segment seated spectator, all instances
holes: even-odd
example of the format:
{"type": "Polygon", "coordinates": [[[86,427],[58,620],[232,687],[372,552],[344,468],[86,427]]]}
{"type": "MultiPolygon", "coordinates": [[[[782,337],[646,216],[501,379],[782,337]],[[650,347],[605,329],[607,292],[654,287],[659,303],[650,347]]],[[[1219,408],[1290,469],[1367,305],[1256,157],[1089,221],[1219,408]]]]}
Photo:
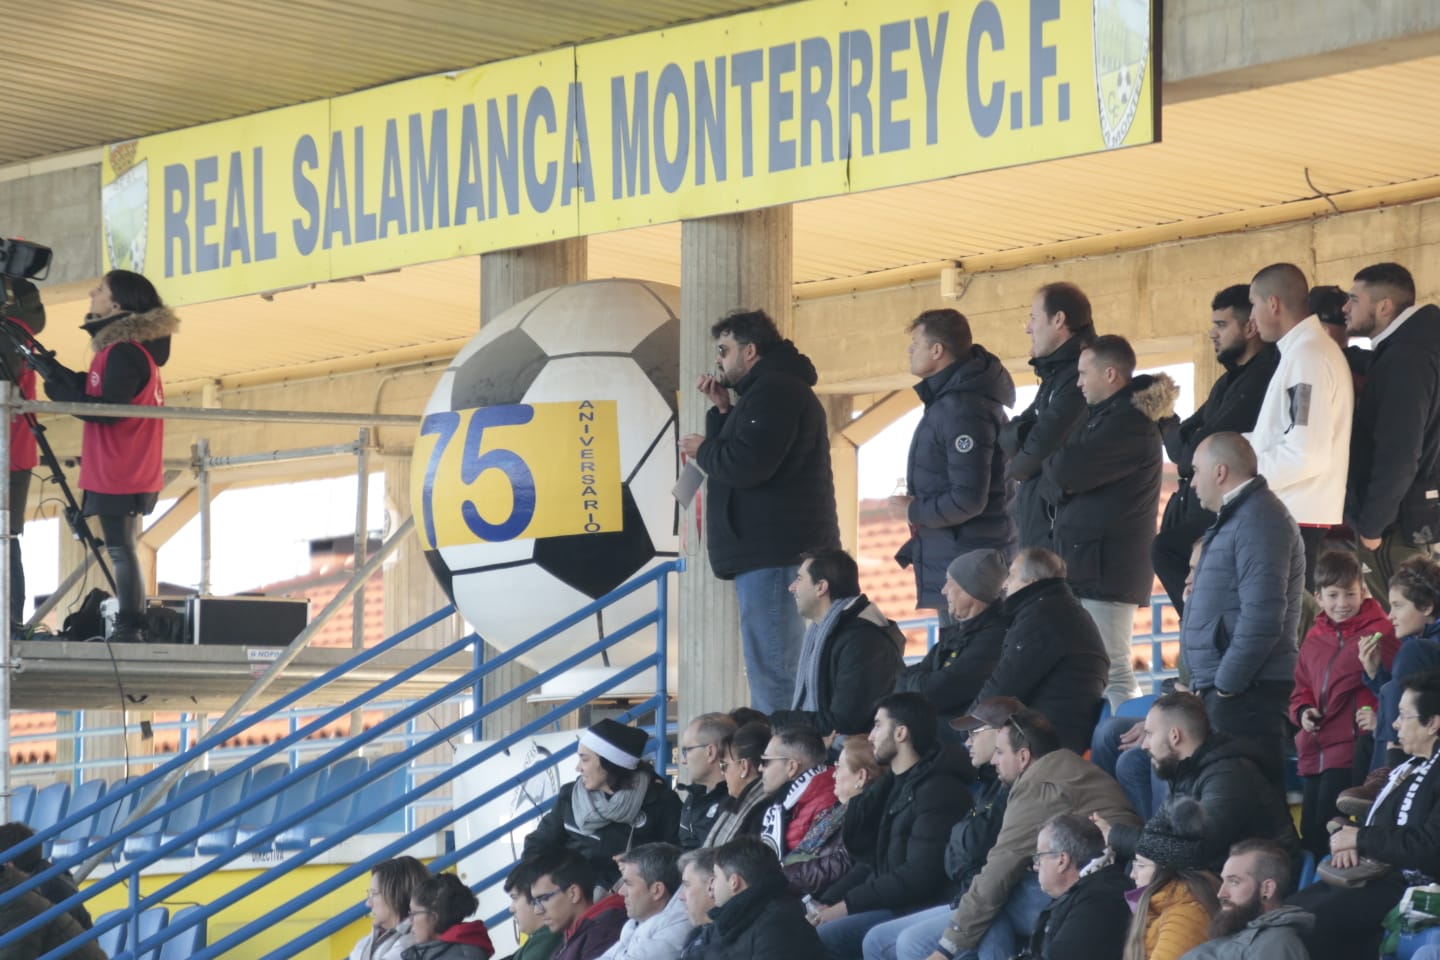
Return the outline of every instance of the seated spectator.
{"type": "Polygon", "coordinates": [[[677,787],[686,795],[680,812],[679,843],[682,850],[696,849],[703,844],[729,795],[721,765],[726,737],[732,737],[738,727],[728,715],[719,713],[706,713],[694,719],[681,735],[678,748],[680,765],[686,769],[689,782],[677,787]]]}
{"type": "Polygon", "coordinates": [[[554,955],[554,960],[596,960],[617,941],[626,920],[624,900],[619,894],[608,894],[595,901],[597,886],[596,871],[588,860],[573,851],[564,850],[544,855],[536,864],[537,879],[531,885],[531,898],[534,909],[551,932],[564,938],[561,947],[554,955]]]}
{"type": "Polygon", "coordinates": [[[775,731],[761,759],[761,779],[768,801],[761,823],[760,838],[782,859],[795,849],[808,832],[816,818],[835,804],[834,787],[834,769],[827,762],[828,750],[819,732],[807,727],[791,727],[775,731]]]}
{"type": "Polygon", "coordinates": [[[609,888],[619,876],[613,857],[635,845],[657,841],[674,843],[678,838],[680,799],[642,757],[649,736],[645,731],[606,718],[581,733],[577,754],[577,779],[561,787],[555,803],[524,842],[524,855],[528,858],[569,848],[585,857],[597,873],[598,882],[609,888]]]}
{"type": "Polygon", "coordinates": [[[1099,830],[1088,820],[1076,814],[1057,814],[1050,817],[1040,831],[1032,861],[1042,890],[1054,900],[1039,918],[1024,956],[1028,960],[1065,960],[1082,956],[1090,960],[1120,960],[1129,913],[1124,897],[1126,882],[1124,871],[1107,852],[1099,830]]]}
{"type": "Polygon", "coordinates": [[[952,827],[969,809],[971,798],[966,787],[970,765],[958,763],[951,747],[937,743],[934,710],[921,694],[896,692],[878,702],[871,739],[877,761],[888,768],[876,785],[853,802],[847,814],[844,835],[846,847],[854,853],[857,864],[818,898],[819,914],[814,918],[828,956],[837,960],[860,955],[864,938],[874,926],[939,902],[944,894],[944,850],[952,827]]]}
{"type": "Polygon", "coordinates": [[[710,944],[702,955],[703,960],[809,960],[823,956],[821,943],[799,900],[786,892],[786,881],[772,849],[755,837],[740,837],[716,849],[712,888],[716,907],[710,912],[714,928],[710,944]]]}
{"type": "Polygon", "coordinates": [[[538,878],[536,860],[522,859],[508,874],[503,883],[503,889],[510,899],[509,911],[514,918],[517,932],[525,938],[524,943],[507,960],[550,960],[562,944],[563,936],[549,929],[534,908],[530,892],[533,884],[538,878]]]}
{"type": "Polygon", "coordinates": [[[720,846],[741,835],[757,836],[766,810],[768,797],[761,778],[762,759],[771,738],[770,726],[761,721],[743,724],[733,736],[726,739],[722,746],[723,758],[719,765],[727,787],[727,798],[705,841],[704,847],[720,846]]]}
{"type": "Polygon", "coordinates": [[[1207,939],[1208,924],[1219,908],[1217,896],[1220,879],[1208,870],[1204,859],[1205,814],[1196,800],[1180,798],[1161,808],[1146,824],[1137,844],[1131,872],[1136,887],[1125,896],[1136,907],[1125,945],[1124,960],[1175,960],[1207,939]]]}
{"type": "Polygon", "coordinates": [[[415,890],[431,876],[421,861],[405,856],[378,863],[372,870],[365,902],[372,916],[372,930],[359,940],[350,955],[350,960],[399,960],[403,951],[414,943],[409,915],[410,903],[415,890]]]}
{"type": "Polygon", "coordinates": [[[999,834],[1008,795],[1008,785],[998,777],[992,761],[998,732],[1023,705],[1012,698],[998,697],[976,704],[974,713],[951,721],[954,731],[965,735],[972,765],[978,777],[973,803],[963,818],[952,827],[945,853],[945,868],[951,894],[949,902],[873,927],[866,936],[863,946],[865,960],[920,960],[933,954],[935,944],[948,925],[952,912],[983,866],[999,834]]]}
{"type": "Polygon", "coordinates": [[[1049,719],[1061,736],[1061,746],[1079,753],[1087,749],[1097,722],[1109,674],[1109,658],[1090,614],[1081,606],[1066,581],[1065,563],[1052,552],[1037,547],[1022,550],[1011,565],[1006,586],[1005,614],[1011,619],[1000,661],[980,690],[977,701],[997,696],[1012,696],[1049,719]]]}
{"type": "Polygon", "coordinates": [[[1428,777],[1437,760],[1436,743],[1440,733],[1440,672],[1427,672],[1406,678],[1395,725],[1398,742],[1410,759],[1394,769],[1363,825],[1339,828],[1329,837],[1334,867],[1353,868],[1362,857],[1390,866],[1389,871],[1357,888],[1343,888],[1315,883],[1291,897],[1290,902],[1315,914],[1314,934],[1307,941],[1314,960],[1376,956],[1382,933],[1381,921],[1400,900],[1406,888],[1434,883],[1440,871],[1440,777],[1428,777]]]}
{"type": "Polygon", "coordinates": [[[1404,679],[1410,675],[1440,668],[1440,565],[1428,558],[1413,558],[1403,563],[1391,578],[1389,587],[1390,617],[1399,646],[1391,665],[1387,667],[1378,643],[1363,643],[1357,648],[1367,687],[1379,698],[1376,718],[1360,718],[1362,727],[1372,729],[1375,741],[1371,770],[1391,767],[1405,760],[1403,752],[1393,749],[1396,716],[1404,679]]]}
{"type": "Polygon", "coordinates": [[[679,893],[680,873],[678,861],[682,851],[672,844],[652,843],[633,848],[618,857],[621,868],[621,892],[628,918],[616,943],[602,955],[602,960],[677,960],[693,928],[679,893]]]}
{"type": "Polygon", "coordinates": [[[1354,553],[1346,551],[1324,552],[1315,565],[1316,598],[1321,610],[1301,645],[1295,668],[1295,686],[1290,699],[1290,717],[1300,729],[1295,738],[1299,770],[1304,783],[1300,829],[1302,844],[1318,861],[1329,852],[1329,835],[1325,824],[1337,813],[1336,802],[1341,791],[1353,785],[1358,709],[1377,705],[1375,695],[1366,688],[1357,647],[1362,638],[1377,637],[1381,663],[1388,666],[1394,659],[1398,643],[1384,610],[1374,598],[1366,597],[1360,562],[1354,553]]]}
{"type": "MultiPolygon", "coordinates": [[[[66,870],[41,883],[34,891],[53,905],[61,903],[78,893],[78,888],[71,872],[66,870]]],[[[41,844],[35,844],[15,856],[10,865],[26,875],[31,876],[50,869],[52,864],[43,858],[43,848],[41,844]]],[[[0,851],[8,850],[34,837],[34,831],[27,825],[18,821],[0,825],[0,851]]],[[[82,929],[89,930],[92,926],[92,920],[83,903],[77,903],[68,911],[82,929]]],[[[408,893],[402,903],[401,916],[408,905],[408,893]]]]}
{"type": "MultiPolygon", "coordinates": [[[[53,904],[32,889],[17,896],[11,893],[12,889],[27,880],[28,875],[6,862],[0,866],[0,931],[10,931],[50,909],[53,904]]],[[[70,913],[61,913],[42,926],[9,945],[4,952],[4,957],[22,959],[43,956],[85,932],[70,913]]],[[[93,939],[72,949],[65,956],[74,960],[107,960],[105,953],[93,939]]]]}
{"type": "Polygon", "coordinates": [[[784,860],[783,867],[792,893],[817,897],[851,869],[853,861],[844,841],[842,828],[849,803],[881,778],[882,768],[876,760],[874,748],[868,739],[848,737],[836,764],[834,777],[836,804],[816,818],[805,838],[784,860]]]}
{"type": "Polygon", "coordinates": [[[874,702],[892,690],[903,669],[904,633],[860,592],[857,566],[853,558],[839,548],[807,552],[789,588],[801,617],[808,622],[789,710],[775,710],[769,719],[774,729],[806,725],[823,734],[862,735],[870,731],[874,702]]]}
{"type": "Polygon", "coordinates": [[[680,858],[681,876],[680,897],[685,906],[686,914],[692,926],[692,931],[680,953],[681,960],[699,960],[710,943],[714,927],[709,914],[716,907],[713,893],[715,852],[717,848],[704,847],[684,853],[680,858]]]}
{"type": "Polygon", "coordinates": [[[951,617],[957,622],[940,628],[938,641],[918,664],[908,667],[895,686],[897,691],[922,693],[934,706],[938,715],[942,742],[955,742],[959,735],[950,728],[950,721],[964,715],[999,662],[1009,624],[1000,601],[1008,571],[1005,555],[999,550],[983,549],[960,554],[948,565],[943,590],[951,617]]]}
{"type": "Polygon", "coordinates": [[[413,943],[402,952],[402,960],[487,960],[495,952],[483,920],[465,921],[480,907],[476,895],[455,874],[440,874],[426,878],[413,890],[409,907],[413,943]]]}
{"type": "Polygon", "coordinates": [[[1210,922],[1207,941],[1185,953],[1181,960],[1310,960],[1302,938],[1310,929],[1316,919],[1304,910],[1283,904],[1283,893],[1291,883],[1289,853],[1270,840],[1244,840],[1232,847],[1222,870],[1218,909],[1210,922]]]}
{"type": "Polygon", "coordinates": [[[1095,814],[1110,823],[1139,824],[1114,780],[1070,750],[1060,748],[1059,737],[1052,723],[1036,710],[1022,709],[1011,716],[997,737],[994,761],[999,777],[1011,786],[999,835],[980,872],[961,899],[935,949],[943,957],[969,956],[977,951],[984,956],[1009,956],[1029,939],[1049,898],[1040,889],[1035,874],[1028,869],[1042,825],[1057,813],[1095,814]]]}
{"type": "MultiPolygon", "coordinates": [[[[1207,828],[1206,863],[1218,870],[1232,844],[1248,838],[1272,839],[1289,852],[1298,867],[1300,856],[1299,842],[1282,783],[1270,780],[1265,754],[1252,742],[1211,731],[1202,699],[1191,693],[1172,693],[1158,697],[1145,718],[1145,748],[1158,775],[1170,784],[1170,798],[1188,797],[1197,801],[1203,810],[1207,828]]],[[[1102,821],[1097,824],[1118,856],[1127,860],[1134,854],[1140,834],[1139,825],[1111,825],[1102,821]]]]}

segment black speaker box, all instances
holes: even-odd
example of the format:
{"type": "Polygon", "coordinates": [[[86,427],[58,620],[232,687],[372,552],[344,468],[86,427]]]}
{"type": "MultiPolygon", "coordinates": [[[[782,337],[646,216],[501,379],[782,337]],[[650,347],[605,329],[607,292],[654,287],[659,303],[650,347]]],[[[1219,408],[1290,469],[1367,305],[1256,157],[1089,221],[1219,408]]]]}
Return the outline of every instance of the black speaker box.
{"type": "Polygon", "coordinates": [[[188,598],[187,615],[190,634],[197,645],[234,645],[252,647],[287,647],[307,625],[309,617],[309,601],[304,599],[280,598],[260,596],[236,596],[218,597],[203,596],[188,598]]]}

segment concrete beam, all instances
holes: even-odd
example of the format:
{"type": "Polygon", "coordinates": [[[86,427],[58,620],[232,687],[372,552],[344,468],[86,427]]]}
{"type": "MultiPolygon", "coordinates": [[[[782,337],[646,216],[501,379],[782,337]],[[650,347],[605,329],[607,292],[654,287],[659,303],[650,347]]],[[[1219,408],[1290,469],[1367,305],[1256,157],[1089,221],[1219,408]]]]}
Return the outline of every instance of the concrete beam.
{"type": "Polygon", "coordinates": [[[94,163],[50,169],[41,163],[25,165],[23,177],[0,178],[0,236],[29,238],[52,248],[53,258],[50,273],[45,286],[47,300],[57,300],[56,286],[70,284],[86,285],[101,275],[101,212],[100,165],[94,163]]]}

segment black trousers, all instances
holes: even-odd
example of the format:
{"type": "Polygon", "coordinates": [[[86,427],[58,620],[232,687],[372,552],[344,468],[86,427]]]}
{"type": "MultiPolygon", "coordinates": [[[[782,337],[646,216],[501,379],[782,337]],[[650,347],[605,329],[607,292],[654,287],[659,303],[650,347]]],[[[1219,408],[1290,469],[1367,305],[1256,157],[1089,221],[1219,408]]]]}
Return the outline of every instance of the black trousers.
{"type": "Polygon", "coordinates": [[[12,470],[10,474],[10,493],[9,500],[11,541],[10,546],[10,619],[12,624],[22,623],[26,588],[19,535],[23,533],[31,474],[29,470],[12,470]]]}
{"type": "Polygon", "coordinates": [[[1236,738],[1247,738],[1262,748],[1270,767],[1267,771],[1277,783],[1283,778],[1287,734],[1286,718],[1292,684],[1277,681],[1256,683],[1244,692],[1228,697],[1221,697],[1214,687],[1201,693],[1212,728],[1236,738]]]}
{"type": "Polygon", "coordinates": [[[1287,902],[1313,913],[1316,920],[1314,929],[1305,942],[1312,960],[1353,960],[1377,956],[1384,931],[1380,925],[1386,914],[1398,904],[1405,891],[1406,883],[1398,871],[1370,881],[1362,887],[1342,890],[1319,881],[1291,896],[1287,902]]]}
{"type": "Polygon", "coordinates": [[[142,517],[132,514],[118,515],[98,514],[98,518],[106,551],[111,563],[116,582],[119,611],[116,624],[139,626],[144,606],[144,585],[138,558],[138,537],[142,517]]]}
{"type": "Polygon", "coordinates": [[[1329,834],[1326,826],[1330,819],[1338,815],[1336,801],[1340,792],[1354,785],[1353,767],[1348,766],[1326,770],[1318,774],[1303,776],[1302,805],[1300,823],[1302,846],[1313,854],[1317,862],[1329,854],[1329,834]]]}

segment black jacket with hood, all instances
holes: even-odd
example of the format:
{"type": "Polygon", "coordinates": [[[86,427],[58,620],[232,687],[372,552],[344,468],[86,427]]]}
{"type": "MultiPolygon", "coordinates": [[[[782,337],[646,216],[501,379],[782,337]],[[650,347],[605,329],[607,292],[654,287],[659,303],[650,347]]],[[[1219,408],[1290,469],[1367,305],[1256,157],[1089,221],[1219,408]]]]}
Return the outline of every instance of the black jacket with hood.
{"type": "Polygon", "coordinates": [[[912,534],[895,558],[903,566],[914,566],[919,608],[943,609],[946,605],[941,592],[949,562],[962,552],[989,547],[1014,552],[1016,537],[1011,517],[1013,485],[1006,477],[1006,455],[998,444],[1007,420],[1005,409],[1016,403],[1013,381],[999,359],[977,344],[969,356],[922,380],[914,388],[924,404],[924,413],[912,437],[907,466],[907,493],[913,498],[907,512],[912,534]]]}
{"type": "Polygon", "coordinates": [[[608,823],[593,833],[584,831],[576,824],[573,806],[573,793],[579,786],[579,779],[561,786],[555,803],[539,822],[535,830],[525,838],[523,855],[528,857],[562,849],[569,849],[583,856],[595,870],[598,881],[608,888],[619,879],[620,871],[613,857],[642,844],[654,842],[678,843],[681,800],[663,779],[647,768],[649,779],[641,810],[633,824],[608,823]]]}
{"type": "Polygon", "coordinates": [[[840,546],[825,410],[812,389],[818,378],[812,362],[786,340],[763,355],[735,387],[736,399],[728,414],[711,407],[706,418],[706,437],[695,458],[709,478],[705,502],[709,555],[714,573],[723,580],[756,569],[796,565],[806,550],[840,546]]]}
{"type": "Polygon", "coordinates": [[[974,617],[940,629],[938,640],[920,662],[906,668],[896,685],[896,690],[923,693],[935,708],[942,733],[948,730],[949,721],[964,714],[1000,660],[1010,622],[1001,603],[996,602],[974,617]]]}
{"type": "Polygon", "coordinates": [[[722,906],[712,909],[710,913],[714,929],[708,945],[698,956],[704,960],[797,960],[823,957],[825,952],[815,928],[809,922],[799,899],[786,891],[786,880],[777,870],[776,876],[764,878],[734,896],[722,906]]]}
{"type": "MultiPolygon", "coordinates": [[[[85,395],[87,373],[70,370],[58,364],[41,372],[45,379],[45,392],[52,399],[65,402],[97,402],[130,404],[148,384],[151,375],[144,354],[148,352],[158,368],[168,363],[171,349],[171,337],[178,330],[179,318],[167,307],[163,306],[141,313],[124,312],[103,318],[87,320],[81,328],[91,335],[90,349],[96,352],[114,344],[107,364],[99,398],[85,395]]],[[[115,422],[110,418],[82,418],[99,423],[115,422]]]]}

